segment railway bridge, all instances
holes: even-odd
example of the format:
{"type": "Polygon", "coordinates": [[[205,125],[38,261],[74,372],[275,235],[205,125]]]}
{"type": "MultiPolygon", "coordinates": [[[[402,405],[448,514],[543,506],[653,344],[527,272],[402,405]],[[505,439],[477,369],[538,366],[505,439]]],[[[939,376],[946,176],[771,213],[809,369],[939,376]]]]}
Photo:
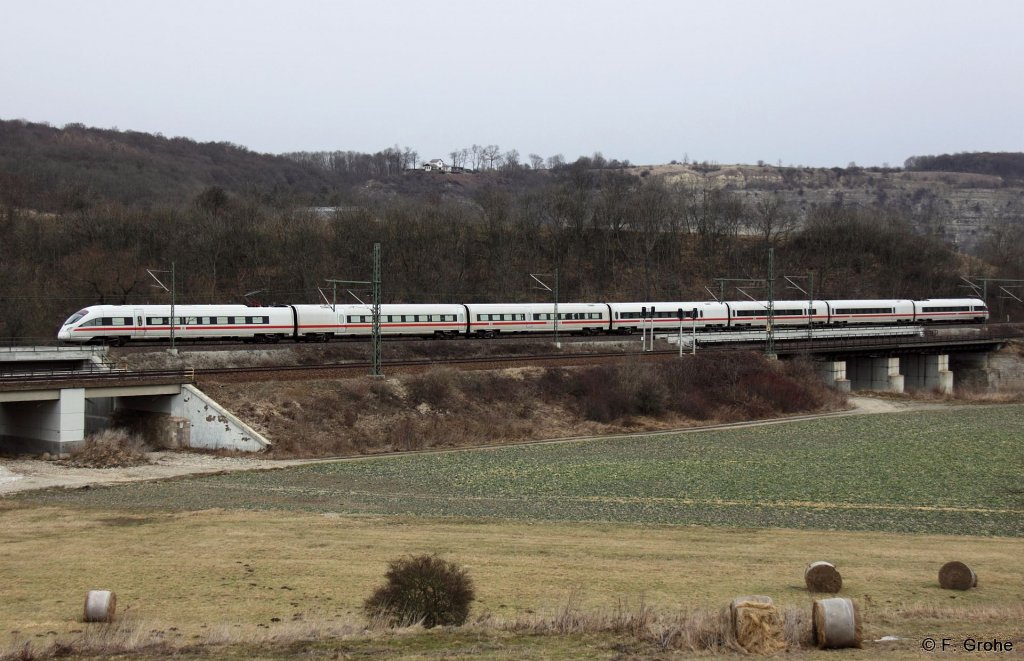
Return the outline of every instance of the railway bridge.
{"type": "Polygon", "coordinates": [[[146,424],[148,431],[169,447],[221,448],[254,451],[266,448],[270,442],[194,386],[195,375],[191,370],[131,372],[112,369],[103,362],[104,349],[85,347],[22,347],[0,350],[0,450],[9,453],[38,453],[65,454],[80,445],[88,435],[106,427],[110,419],[115,417],[129,424],[146,424]]]}
{"type": "MultiPolygon", "coordinates": [[[[988,356],[1009,340],[1020,335],[1013,330],[987,326],[928,328],[917,326],[886,328],[884,334],[870,328],[777,330],[773,337],[775,354],[782,356],[806,355],[815,361],[820,375],[830,385],[846,391],[870,390],[901,393],[907,390],[930,390],[948,394],[954,390],[954,372],[960,369],[969,369],[983,374],[988,371],[988,356]]],[[[692,350],[695,341],[698,348],[764,348],[768,334],[762,330],[736,333],[694,335],[688,339],[682,332],[674,339],[692,350]]],[[[672,336],[666,336],[667,341],[673,341],[672,336]]]]}

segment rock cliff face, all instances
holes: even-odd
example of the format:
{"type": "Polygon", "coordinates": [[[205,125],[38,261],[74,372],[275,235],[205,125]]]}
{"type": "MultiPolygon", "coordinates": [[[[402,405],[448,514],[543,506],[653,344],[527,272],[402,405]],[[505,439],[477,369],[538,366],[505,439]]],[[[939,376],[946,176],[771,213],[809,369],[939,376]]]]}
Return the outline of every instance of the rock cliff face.
{"type": "Polygon", "coordinates": [[[888,169],[838,168],[830,169],[732,165],[727,166],[668,165],[633,168],[634,173],[644,176],[662,176],[667,183],[691,187],[729,190],[753,200],[768,195],[780,195],[802,220],[812,208],[825,206],[894,207],[910,211],[920,224],[933,233],[943,237],[965,252],[972,252],[985,237],[1004,223],[1024,223],[1024,186],[993,175],[935,172],[907,172],[888,169]]]}

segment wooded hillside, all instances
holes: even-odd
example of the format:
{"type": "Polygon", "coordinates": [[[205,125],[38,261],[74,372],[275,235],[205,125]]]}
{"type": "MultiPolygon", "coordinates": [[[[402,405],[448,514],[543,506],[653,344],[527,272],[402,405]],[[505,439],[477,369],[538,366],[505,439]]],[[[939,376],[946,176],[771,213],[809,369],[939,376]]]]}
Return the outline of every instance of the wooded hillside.
{"type": "MultiPolygon", "coordinates": [[[[386,302],[547,301],[550,294],[534,289],[529,274],[561,269],[561,300],[709,299],[708,289],[719,292],[716,278],[764,278],[768,246],[775,248],[776,298],[803,296],[785,287],[780,276],[814,274],[816,297],[922,297],[964,295],[960,275],[995,274],[1023,278],[1024,222],[1004,222],[973,258],[960,254],[929,219],[929,209],[880,199],[869,205],[836,199],[799,205],[799,192],[723,185],[709,178],[674,179],[643,168],[595,167],[594,158],[538,170],[524,166],[458,175],[402,170],[402,150],[345,157],[353,167],[323,167],[314,160],[262,155],[226,143],[206,144],[129,132],[2,122],[0,133],[0,338],[53,338],[61,321],[87,304],[165,302],[168,296],[155,288],[145,269],[177,267],[179,302],[244,302],[241,295],[258,289],[261,302],[317,302],[326,279],[368,280],[373,242],[382,242],[386,302]]],[[[1016,313],[1013,301],[992,300],[994,311],[1016,313]]]]}

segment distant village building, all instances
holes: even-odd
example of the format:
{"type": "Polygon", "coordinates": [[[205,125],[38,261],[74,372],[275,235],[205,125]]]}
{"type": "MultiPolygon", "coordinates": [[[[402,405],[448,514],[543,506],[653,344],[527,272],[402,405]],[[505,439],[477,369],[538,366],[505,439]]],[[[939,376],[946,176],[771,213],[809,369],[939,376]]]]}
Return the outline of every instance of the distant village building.
{"type": "Polygon", "coordinates": [[[451,172],[451,167],[445,164],[442,159],[432,159],[423,164],[423,169],[426,171],[447,172],[451,172]]]}

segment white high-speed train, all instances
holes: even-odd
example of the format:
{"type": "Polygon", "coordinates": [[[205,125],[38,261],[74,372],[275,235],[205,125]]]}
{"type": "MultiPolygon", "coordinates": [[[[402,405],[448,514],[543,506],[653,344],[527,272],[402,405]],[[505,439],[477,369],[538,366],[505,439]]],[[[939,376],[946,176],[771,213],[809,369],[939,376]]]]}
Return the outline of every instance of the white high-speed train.
{"type": "MultiPolygon", "coordinates": [[[[372,333],[372,308],[367,305],[316,305],[302,304],[262,307],[235,305],[184,305],[174,307],[173,329],[176,340],[204,340],[227,338],[256,342],[301,341],[326,341],[332,338],[368,336],[372,333]]],[[[767,301],[739,301],[707,302],[677,301],[622,303],[558,303],[558,330],[569,334],[630,333],[645,329],[676,329],[683,320],[687,328],[712,329],[765,328],[769,319],[767,301]]],[[[489,336],[508,333],[553,332],[555,324],[553,303],[521,304],[381,304],[381,334],[436,337],[489,336]]],[[[876,325],[947,322],[983,323],[990,316],[983,300],[973,298],[913,300],[898,299],[774,301],[772,317],[776,326],[796,327],[865,324],[876,325]]],[[[67,319],[57,335],[60,341],[122,344],[134,340],[164,340],[170,337],[172,325],[170,305],[102,305],[83,308],[67,319]]]]}

